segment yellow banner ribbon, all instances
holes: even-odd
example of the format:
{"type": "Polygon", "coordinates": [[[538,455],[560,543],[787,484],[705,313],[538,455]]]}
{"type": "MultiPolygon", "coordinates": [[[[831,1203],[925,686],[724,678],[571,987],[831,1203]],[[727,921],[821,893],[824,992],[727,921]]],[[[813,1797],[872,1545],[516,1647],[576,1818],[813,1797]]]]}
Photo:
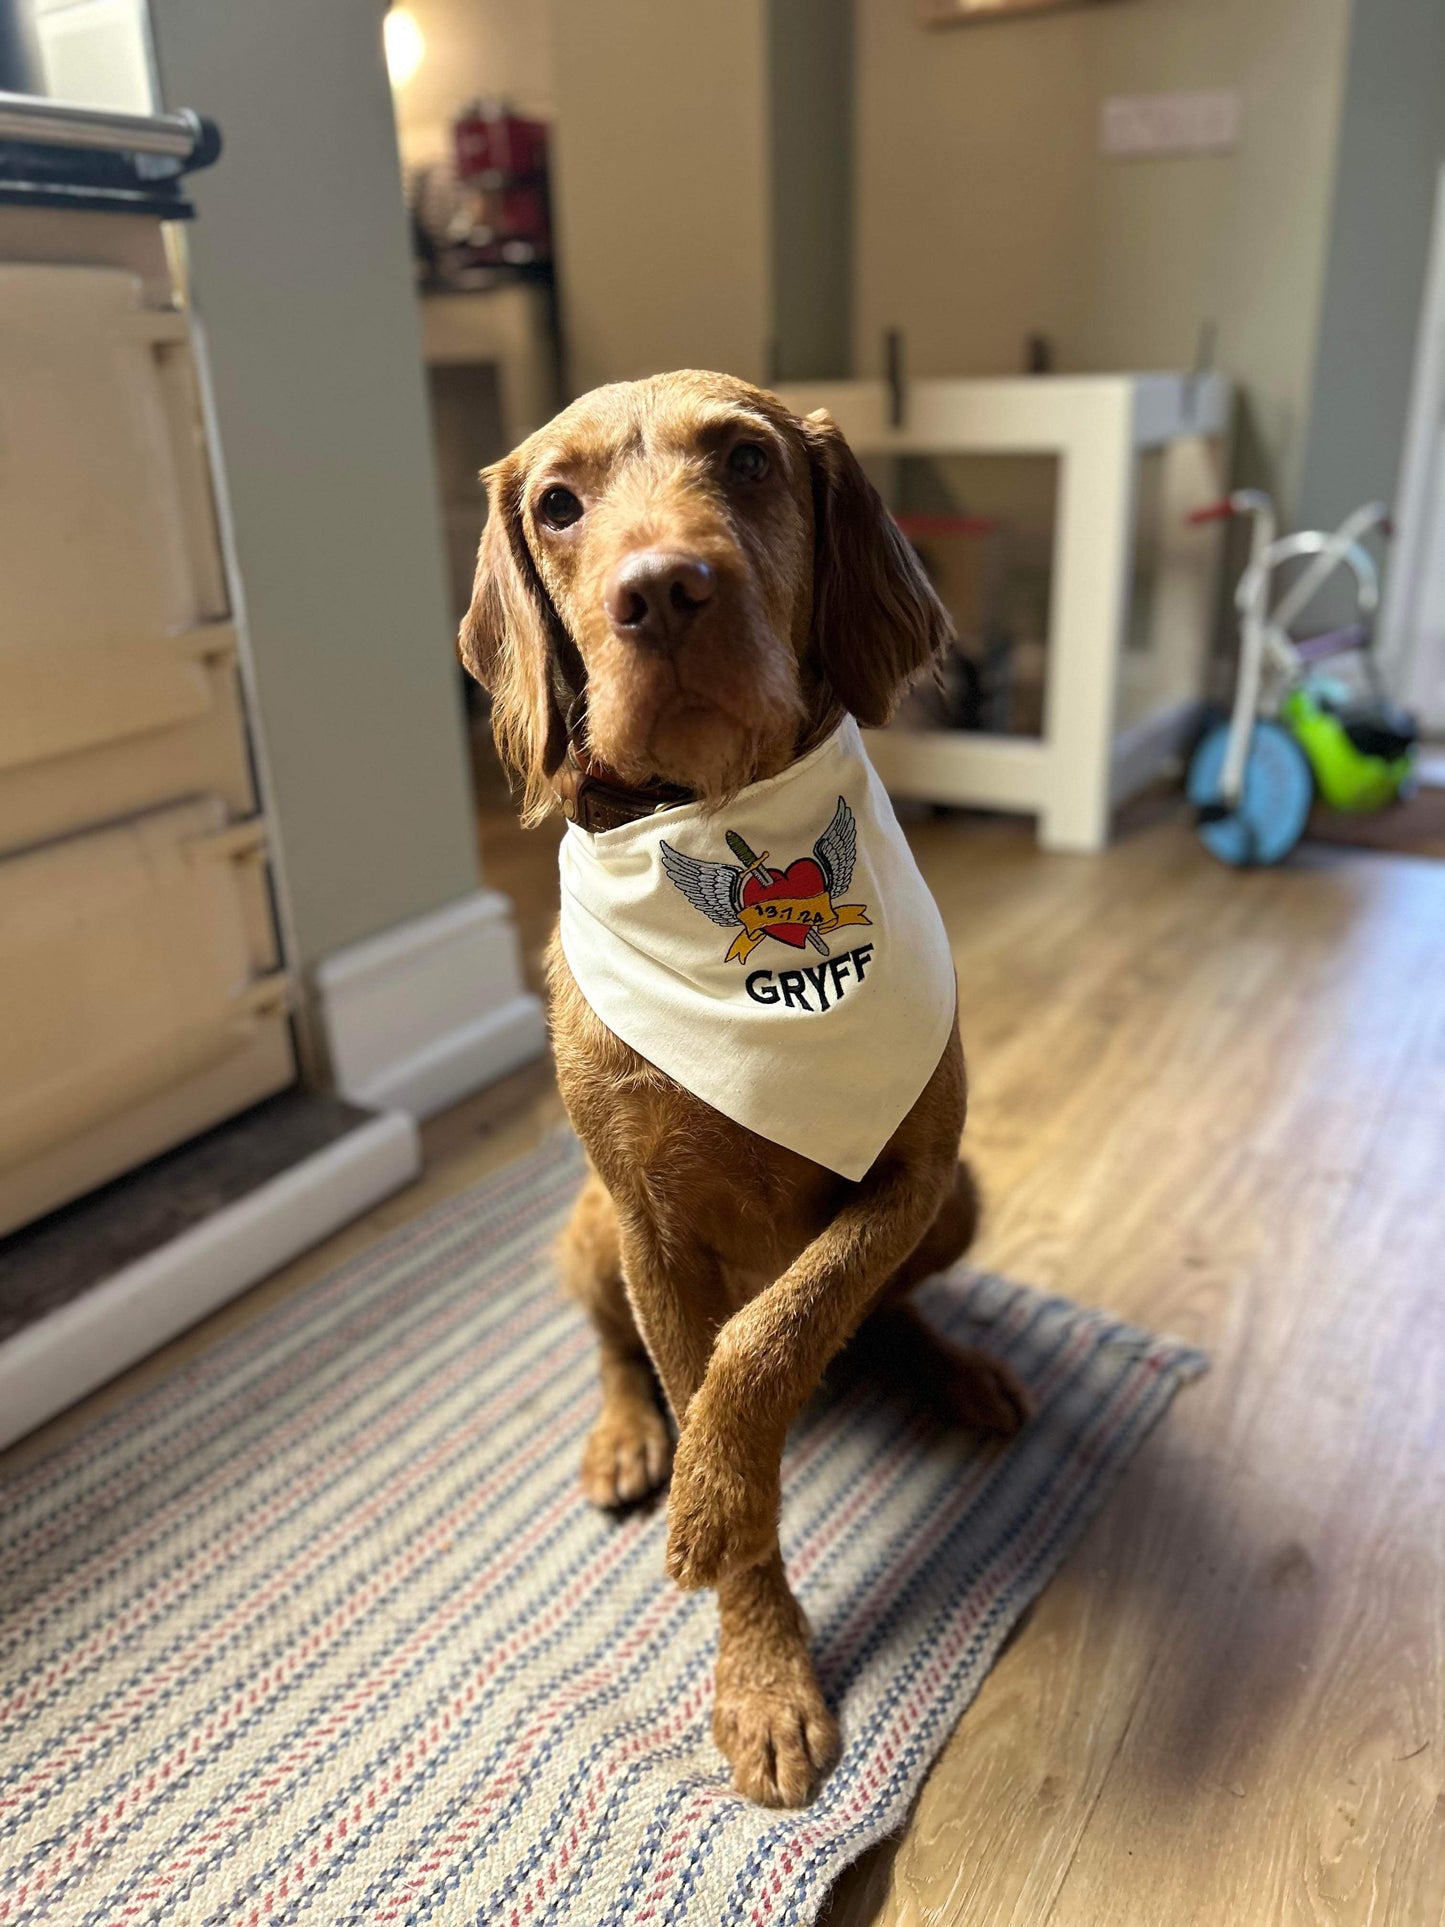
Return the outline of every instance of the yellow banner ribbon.
{"type": "Polygon", "coordinates": [[[810,897],[772,898],[743,906],[738,915],[744,927],[728,951],[727,959],[746,963],[753,950],[770,932],[785,927],[813,928],[824,934],[841,926],[870,925],[865,905],[860,903],[834,906],[825,892],[810,897]]]}

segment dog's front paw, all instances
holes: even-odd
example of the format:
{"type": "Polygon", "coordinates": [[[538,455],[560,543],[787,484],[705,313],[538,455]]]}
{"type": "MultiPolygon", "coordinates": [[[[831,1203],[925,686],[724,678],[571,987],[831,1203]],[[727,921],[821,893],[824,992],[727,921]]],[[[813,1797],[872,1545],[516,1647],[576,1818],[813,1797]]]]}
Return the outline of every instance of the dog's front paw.
{"type": "Polygon", "coordinates": [[[737,1464],[709,1429],[691,1423],[685,1426],[677,1448],[668,1506],[667,1571],[685,1591],[715,1585],[726,1572],[757,1563],[771,1550],[776,1534],[779,1493],[776,1475],[757,1477],[748,1466],[737,1464]]]}
{"type": "Polygon", "coordinates": [[[747,1799],[767,1807],[803,1807],[839,1757],[841,1742],[838,1727],[821,1694],[808,1666],[798,1667],[795,1678],[763,1688],[719,1686],[713,1721],[714,1739],[732,1765],[735,1788],[747,1799]]]}
{"type": "Polygon", "coordinates": [[[631,1504],[657,1490],[666,1479],[671,1456],[671,1442],[667,1424],[656,1405],[643,1399],[626,1399],[607,1403],[587,1439],[582,1458],[581,1481],[585,1496],[597,1507],[612,1510],[631,1504]]]}

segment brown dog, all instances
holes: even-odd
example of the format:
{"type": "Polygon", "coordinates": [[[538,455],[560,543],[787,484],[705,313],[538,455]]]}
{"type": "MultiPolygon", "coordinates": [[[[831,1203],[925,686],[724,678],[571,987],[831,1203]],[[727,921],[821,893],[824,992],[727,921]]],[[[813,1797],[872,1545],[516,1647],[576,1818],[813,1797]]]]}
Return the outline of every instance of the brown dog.
{"type": "MultiPolygon", "coordinates": [[[[864,1179],[854,1184],[726,1119],[671,1081],[605,1028],[586,1004],[554,939],[547,964],[560,1091],[593,1167],[562,1245],[566,1285],[591,1314],[600,1342],[602,1410],[583,1457],[583,1489],[604,1508],[637,1500],[664,1482],[672,1449],[649,1358],[679,1427],[668,1508],[667,1569],[682,1587],[716,1587],[721,1615],[713,1731],[745,1796],[772,1805],[802,1804],[837,1757],[838,1730],[818,1688],[777,1543],[780,1459],[787,1428],[866,1318],[870,1363],[903,1368],[913,1389],[978,1427],[1010,1433],[1027,1414],[1026,1397],[1005,1366],[935,1340],[901,1301],[916,1281],[951,1264],[970,1242],[977,1214],[973,1181],[957,1160],[967,1092],[957,1027],[922,1094],[864,1179]]],[[[523,779],[531,818],[557,803],[587,830],[606,829],[687,797],[717,807],[748,783],[777,774],[851,712],[865,725],[885,722],[903,686],[949,638],[948,619],[838,430],[823,413],[798,420],[773,396],[723,375],[685,372],[604,388],[579,400],[486,474],[491,506],[460,646],[465,666],[491,691],[498,746],[523,779]]]]}

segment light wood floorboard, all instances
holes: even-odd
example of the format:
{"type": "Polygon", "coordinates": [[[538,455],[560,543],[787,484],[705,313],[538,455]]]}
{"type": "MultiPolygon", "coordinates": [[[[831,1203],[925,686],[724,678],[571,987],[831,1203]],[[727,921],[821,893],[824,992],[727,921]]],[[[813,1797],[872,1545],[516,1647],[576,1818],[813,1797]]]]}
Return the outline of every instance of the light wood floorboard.
{"type": "Polygon", "coordinates": [[[1213,1352],[1214,1372],[1181,1398],[1107,1510],[1000,1661],[933,1771],[901,1841],[875,1853],[840,1885],[832,1922],[1037,1927],[1234,1927],[1301,1921],[1435,1927],[1445,1913],[1445,869],[1307,848],[1289,871],[1241,877],[1208,866],[1181,827],[1164,825],[1123,843],[1101,862],[959,859],[943,826],[914,839],[955,934],[974,1087],[969,1136],[993,1203],[979,1257],[1003,1270],[1192,1338],[1213,1352]]]}

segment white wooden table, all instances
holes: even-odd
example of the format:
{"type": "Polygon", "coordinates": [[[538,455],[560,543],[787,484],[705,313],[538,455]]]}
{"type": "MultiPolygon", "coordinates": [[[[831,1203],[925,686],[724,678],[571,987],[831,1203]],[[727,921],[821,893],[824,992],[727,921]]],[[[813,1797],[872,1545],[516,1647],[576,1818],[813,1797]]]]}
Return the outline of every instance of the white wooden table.
{"type": "Polygon", "coordinates": [[[894,729],[870,733],[869,750],[888,788],[900,797],[1035,813],[1041,843],[1053,849],[1095,851],[1107,845],[1112,809],[1169,764],[1196,721],[1215,607],[1219,546],[1217,530],[1189,528],[1186,513],[1223,493],[1230,395],[1224,378],[1167,374],[920,380],[906,384],[901,424],[890,422],[890,390],[882,380],[789,385],[782,396],[797,413],[826,408],[860,455],[1042,454],[1058,458],[1058,477],[1042,734],[1038,739],[949,730],[894,729]],[[1121,697],[1135,563],[1139,462],[1152,449],[1162,453],[1156,559],[1141,662],[1130,665],[1134,714],[1121,726],[1121,697]]]}

